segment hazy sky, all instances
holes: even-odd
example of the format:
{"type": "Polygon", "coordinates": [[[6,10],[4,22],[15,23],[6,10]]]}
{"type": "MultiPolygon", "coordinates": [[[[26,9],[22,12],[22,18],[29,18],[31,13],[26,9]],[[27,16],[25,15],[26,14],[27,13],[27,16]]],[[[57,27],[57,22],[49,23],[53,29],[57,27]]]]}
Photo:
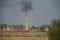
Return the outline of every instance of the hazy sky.
{"type": "MultiPolygon", "coordinates": [[[[50,24],[51,20],[56,19],[60,19],[60,2],[59,4],[60,0],[31,0],[32,2],[32,4],[33,10],[32,10],[28,12],[29,14],[29,25],[33,25],[38,26],[45,24],[50,24]]],[[[24,12],[21,11],[21,0],[0,0],[0,23],[13,24],[24,24],[25,16],[24,12]]]]}

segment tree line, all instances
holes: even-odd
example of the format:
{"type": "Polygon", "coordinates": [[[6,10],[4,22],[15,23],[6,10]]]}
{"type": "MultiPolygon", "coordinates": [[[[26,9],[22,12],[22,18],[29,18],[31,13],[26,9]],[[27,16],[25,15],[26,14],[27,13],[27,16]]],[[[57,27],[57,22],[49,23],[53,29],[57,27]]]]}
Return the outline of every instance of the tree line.
{"type": "MultiPolygon", "coordinates": [[[[25,26],[21,24],[19,25],[13,25],[15,24],[10,25],[4,24],[0,24],[0,30],[9,30],[7,29],[12,30],[24,30],[25,28],[25,26]]],[[[38,26],[38,27],[31,25],[32,26],[28,26],[29,30],[34,30],[45,31],[45,29],[49,27],[49,25],[45,24],[41,26],[38,26]]]]}
{"type": "MultiPolygon", "coordinates": [[[[46,31],[50,30],[50,29],[55,27],[56,25],[60,20],[52,20],[50,25],[46,24],[40,25],[42,26],[37,26],[37,27],[33,25],[29,26],[31,25],[28,26],[29,30],[35,30],[46,31]]],[[[25,29],[25,25],[22,24],[18,25],[11,24],[11,25],[4,24],[0,24],[0,30],[8,29],[11,30],[24,30],[25,29]]]]}

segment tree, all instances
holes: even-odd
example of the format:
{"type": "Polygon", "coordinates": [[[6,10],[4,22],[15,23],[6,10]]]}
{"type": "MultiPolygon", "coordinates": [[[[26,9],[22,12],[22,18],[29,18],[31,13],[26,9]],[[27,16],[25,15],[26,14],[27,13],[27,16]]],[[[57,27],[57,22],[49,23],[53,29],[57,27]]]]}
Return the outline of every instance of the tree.
{"type": "Polygon", "coordinates": [[[16,30],[24,29],[24,25],[20,24],[22,25],[17,25],[11,24],[13,25],[8,25],[9,28],[13,30],[13,29],[16,30]]]}
{"type": "Polygon", "coordinates": [[[23,4],[23,8],[22,9],[25,13],[25,30],[28,30],[28,11],[32,10],[32,6],[31,8],[32,4],[31,6],[31,1],[27,1],[25,0],[21,3],[23,4]]]}
{"type": "Polygon", "coordinates": [[[51,27],[52,26],[50,30],[48,32],[48,36],[49,40],[60,40],[60,20],[53,20],[52,23],[51,27]]]}
{"type": "Polygon", "coordinates": [[[34,26],[31,26],[30,30],[31,29],[38,29],[34,26]]]}
{"type": "Polygon", "coordinates": [[[40,27],[41,31],[45,31],[45,26],[42,26],[40,27]]]}
{"type": "Polygon", "coordinates": [[[9,29],[12,30],[16,29],[16,25],[12,24],[13,25],[8,25],[9,29]]]}
{"type": "Polygon", "coordinates": [[[19,25],[20,30],[21,29],[24,29],[24,25],[20,24],[22,25],[19,25]]]}
{"type": "Polygon", "coordinates": [[[3,28],[7,28],[7,24],[0,24],[0,29],[3,30],[3,28]]]}

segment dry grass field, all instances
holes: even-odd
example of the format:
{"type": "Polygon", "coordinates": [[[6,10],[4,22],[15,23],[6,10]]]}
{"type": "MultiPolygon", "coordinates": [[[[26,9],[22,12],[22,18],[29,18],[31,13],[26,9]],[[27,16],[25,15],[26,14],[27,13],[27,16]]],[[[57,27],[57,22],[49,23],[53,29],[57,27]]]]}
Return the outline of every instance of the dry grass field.
{"type": "Polygon", "coordinates": [[[3,32],[1,33],[0,34],[1,35],[3,33],[3,36],[10,37],[47,37],[47,32],[3,32]]]}
{"type": "Polygon", "coordinates": [[[0,40],[48,40],[48,37],[0,37],[0,40]]]}
{"type": "Polygon", "coordinates": [[[48,40],[47,32],[3,32],[3,36],[1,38],[1,31],[0,33],[0,40],[48,40]]]}

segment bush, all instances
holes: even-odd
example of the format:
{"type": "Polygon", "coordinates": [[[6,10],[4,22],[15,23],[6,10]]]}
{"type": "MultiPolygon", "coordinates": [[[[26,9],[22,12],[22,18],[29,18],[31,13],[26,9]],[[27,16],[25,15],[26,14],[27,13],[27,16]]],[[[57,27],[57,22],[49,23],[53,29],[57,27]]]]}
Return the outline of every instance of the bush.
{"type": "Polygon", "coordinates": [[[48,36],[49,40],[60,40],[60,21],[55,22],[57,21],[55,21],[54,23],[54,27],[53,24],[51,28],[48,32],[48,36]]]}

